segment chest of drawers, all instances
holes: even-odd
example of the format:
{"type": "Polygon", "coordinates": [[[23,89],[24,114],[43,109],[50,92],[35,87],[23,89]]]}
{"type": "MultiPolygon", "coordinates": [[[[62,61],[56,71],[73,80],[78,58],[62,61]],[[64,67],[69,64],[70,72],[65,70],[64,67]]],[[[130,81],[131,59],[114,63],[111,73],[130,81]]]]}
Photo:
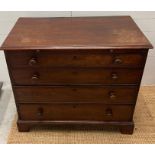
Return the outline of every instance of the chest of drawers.
{"type": "Polygon", "coordinates": [[[18,114],[18,121],[17,123],[19,131],[29,131],[30,128],[36,125],[44,125],[48,124],[55,125],[103,125],[119,127],[121,133],[132,134],[134,128],[133,115],[142,76],[148,51],[152,46],[130,17],[126,16],[116,17],[98,17],[76,18],[20,18],[0,48],[4,50],[16,103],[18,114]]]}

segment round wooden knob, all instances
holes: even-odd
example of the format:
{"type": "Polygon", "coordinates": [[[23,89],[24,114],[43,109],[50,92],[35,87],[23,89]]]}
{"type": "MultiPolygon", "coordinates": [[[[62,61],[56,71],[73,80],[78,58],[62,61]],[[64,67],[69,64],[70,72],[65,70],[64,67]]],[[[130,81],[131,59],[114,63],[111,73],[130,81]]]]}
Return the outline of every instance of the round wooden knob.
{"type": "Polygon", "coordinates": [[[116,96],[115,92],[111,92],[109,93],[110,95],[109,96],[111,99],[115,99],[116,97],[116,96]]]}
{"type": "Polygon", "coordinates": [[[34,80],[38,80],[39,79],[39,75],[38,74],[34,74],[31,79],[34,80]]]}
{"type": "Polygon", "coordinates": [[[29,61],[29,65],[32,66],[33,66],[37,64],[37,62],[36,58],[31,58],[29,61]]]}
{"type": "Polygon", "coordinates": [[[116,73],[112,73],[111,77],[113,77],[111,78],[115,80],[118,79],[118,75],[116,73]]]}
{"type": "Polygon", "coordinates": [[[112,110],[113,109],[108,108],[107,110],[106,108],[105,115],[108,116],[112,116],[113,115],[112,110]]]}
{"type": "Polygon", "coordinates": [[[119,58],[115,58],[114,61],[114,63],[119,64],[123,63],[121,62],[123,61],[119,58]]]}

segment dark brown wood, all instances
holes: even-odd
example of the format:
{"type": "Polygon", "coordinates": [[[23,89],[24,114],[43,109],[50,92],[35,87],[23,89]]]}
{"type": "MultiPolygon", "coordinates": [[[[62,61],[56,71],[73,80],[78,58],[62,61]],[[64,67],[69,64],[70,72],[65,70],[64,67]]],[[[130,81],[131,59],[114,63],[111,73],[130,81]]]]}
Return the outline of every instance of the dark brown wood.
{"type": "Polygon", "coordinates": [[[23,68],[15,68],[17,69],[12,69],[11,72],[13,79],[13,83],[16,85],[72,85],[70,84],[76,85],[80,85],[97,84],[101,85],[118,84],[139,84],[143,71],[143,69],[116,69],[110,68],[112,69],[94,68],[23,68]]]}
{"type": "Polygon", "coordinates": [[[29,124],[21,123],[17,122],[18,131],[21,132],[29,132],[30,130],[30,125],[29,124]]]}
{"type": "Polygon", "coordinates": [[[80,120],[94,121],[130,121],[132,120],[133,110],[134,109],[133,106],[129,105],[113,105],[93,104],[81,104],[83,103],[75,104],[69,104],[63,103],[65,104],[49,104],[51,105],[43,104],[21,104],[19,105],[20,117],[23,120],[56,120],[61,121],[65,120],[72,121],[80,120]]]}
{"type": "Polygon", "coordinates": [[[134,22],[131,17],[127,16],[113,16],[109,17],[101,17],[69,18],[19,18],[15,26],[5,41],[2,45],[1,49],[7,50],[8,49],[76,49],[93,49],[126,48],[152,48],[152,46],[134,22]]]}
{"type": "MultiPolygon", "coordinates": [[[[127,53],[117,53],[117,49],[114,53],[108,52],[107,54],[107,51],[104,53],[99,50],[94,50],[97,52],[95,52],[91,50],[80,51],[72,50],[62,51],[62,50],[58,52],[46,51],[42,50],[39,52],[33,51],[35,52],[27,51],[10,51],[10,50],[6,52],[8,59],[12,68],[27,67],[118,67],[131,67],[129,68],[138,67],[143,67],[144,65],[146,54],[146,50],[139,50],[139,52],[127,53]]],[[[131,51],[133,50],[129,50],[127,52],[131,51]]]]}
{"type": "Polygon", "coordinates": [[[119,128],[121,133],[124,134],[133,134],[134,130],[134,124],[130,124],[132,125],[124,125],[123,127],[123,125],[119,128]]]}
{"type": "Polygon", "coordinates": [[[122,132],[122,134],[132,134],[134,129],[134,122],[127,122],[105,121],[83,121],[85,120],[81,121],[57,121],[59,120],[51,121],[45,121],[47,120],[41,121],[32,120],[26,121],[28,120],[22,120],[18,119],[17,123],[19,131],[26,132],[28,132],[33,126],[37,127],[36,126],[44,125],[45,127],[47,124],[49,128],[49,124],[51,127],[56,126],[61,128],[59,129],[66,129],[66,127],[74,126],[76,128],[74,128],[75,130],[78,129],[88,128],[89,130],[94,129],[108,127],[114,127],[119,128],[120,132],[122,128],[125,129],[126,127],[126,132],[122,132]],[[23,124],[24,126],[26,128],[23,128],[23,124]]]}
{"type": "Polygon", "coordinates": [[[74,102],[78,103],[81,102],[86,103],[90,103],[117,104],[135,104],[136,99],[138,91],[138,87],[136,86],[45,86],[40,86],[36,87],[30,86],[25,87],[23,86],[17,86],[13,88],[16,95],[16,101],[20,103],[40,103],[67,102],[74,102]]]}
{"type": "Polygon", "coordinates": [[[25,132],[29,131],[31,127],[38,125],[86,125],[95,126],[99,125],[104,126],[117,126],[122,134],[132,134],[134,129],[133,116],[136,101],[144,68],[148,51],[152,46],[137,26],[129,16],[115,17],[66,18],[20,18],[1,47],[4,51],[13,88],[18,114],[18,121],[17,123],[19,131],[25,132]]]}

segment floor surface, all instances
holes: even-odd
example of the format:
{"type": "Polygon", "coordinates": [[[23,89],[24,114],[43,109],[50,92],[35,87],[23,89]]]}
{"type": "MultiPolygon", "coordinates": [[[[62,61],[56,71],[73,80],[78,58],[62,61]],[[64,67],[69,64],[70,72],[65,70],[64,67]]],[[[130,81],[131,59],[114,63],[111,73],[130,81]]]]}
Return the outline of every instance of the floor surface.
{"type": "Polygon", "coordinates": [[[4,83],[2,89],[0,97],[0,144],[6,144],[7,142],[7,138],[12,124],[13,118],[14,120],[14,116],[16,112],[15,104],[14,99],[12,92],[12,91],[11,87],[9,83],[4,83]]]}
{"type": "MultiPolygon", "coordinates": [[[[12,91],[10,83],[4,83],[2,89],[2,91],[0,97],[0,144],[6,144],[13,120],[15,117],[16,110],[14,98],[12,92],[12,91]]],[[[151,93],[153,92],[149,92],[150,95],[152,95],[151,93]]]]}

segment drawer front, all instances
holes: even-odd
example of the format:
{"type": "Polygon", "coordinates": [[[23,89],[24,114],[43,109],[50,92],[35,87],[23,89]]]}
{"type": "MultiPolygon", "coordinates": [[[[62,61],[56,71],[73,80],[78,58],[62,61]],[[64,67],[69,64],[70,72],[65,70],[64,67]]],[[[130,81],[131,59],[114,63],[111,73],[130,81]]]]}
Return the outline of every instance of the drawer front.
{"type": "Polygon", "coordinates": [[[20,103],[19,108],[20,119],[25,120],[54,120],[61,121],[65,120],[72,121],[79,120],[98,121],[130,121],[132,120],[133,110],[134,109],[133,106],[127,105],[116,105],[118,106],[111,105],[93,104],[53,104],[49,105],[43,104],[28,104],[21,104],[20,103]]]}
{"type": "Polygon", "coordinates": [[[51,85],[72,84],[139,84],[140,82],[143,71],[142,69],[99,69],[101,68],[93,69],[70,69],[58,68],[56,69],[50,68],[41,69],[43,68],[38,69],[34,68],[36,69],[30,68],[32,69],[26,68],[22,69],[18,68],[19,69],[12,69],[11,71],[13,79],[13,83],[17,85],[51,85]]]}
{"type": "Polygon", "coordinates": [[[82,52],[49,52],[45,51],[39,52],[33,52],[25,51],[27,52],[19,51],[11,51],[9,52],[5,52],[7,56],[7,60],[9,61],[11,67],[143,67],[145,62],[146,54],[132,52],[127,54],[123,53],[117,54],[119,53],[102,53],[82,52]]]}
{"type": "Polygon", "coordinates": [[[49,87],[41,86],[34,87],[30,86],[25,87],[23,86],[15,86],[14,89],[16,100],[19,103],[40,103],[44,102],[48,103],[59,102],[69,102],[80,103],[78,102],[92,103],[96,102],[97,103],[104,103],[102,104],[111,103],[118,103],[129,104],[133,104],[135,103],[138,91],[138,87],[134,86],[127,86],[129,87],[123,86],[73,86],[47,86],[49,87]]]}

